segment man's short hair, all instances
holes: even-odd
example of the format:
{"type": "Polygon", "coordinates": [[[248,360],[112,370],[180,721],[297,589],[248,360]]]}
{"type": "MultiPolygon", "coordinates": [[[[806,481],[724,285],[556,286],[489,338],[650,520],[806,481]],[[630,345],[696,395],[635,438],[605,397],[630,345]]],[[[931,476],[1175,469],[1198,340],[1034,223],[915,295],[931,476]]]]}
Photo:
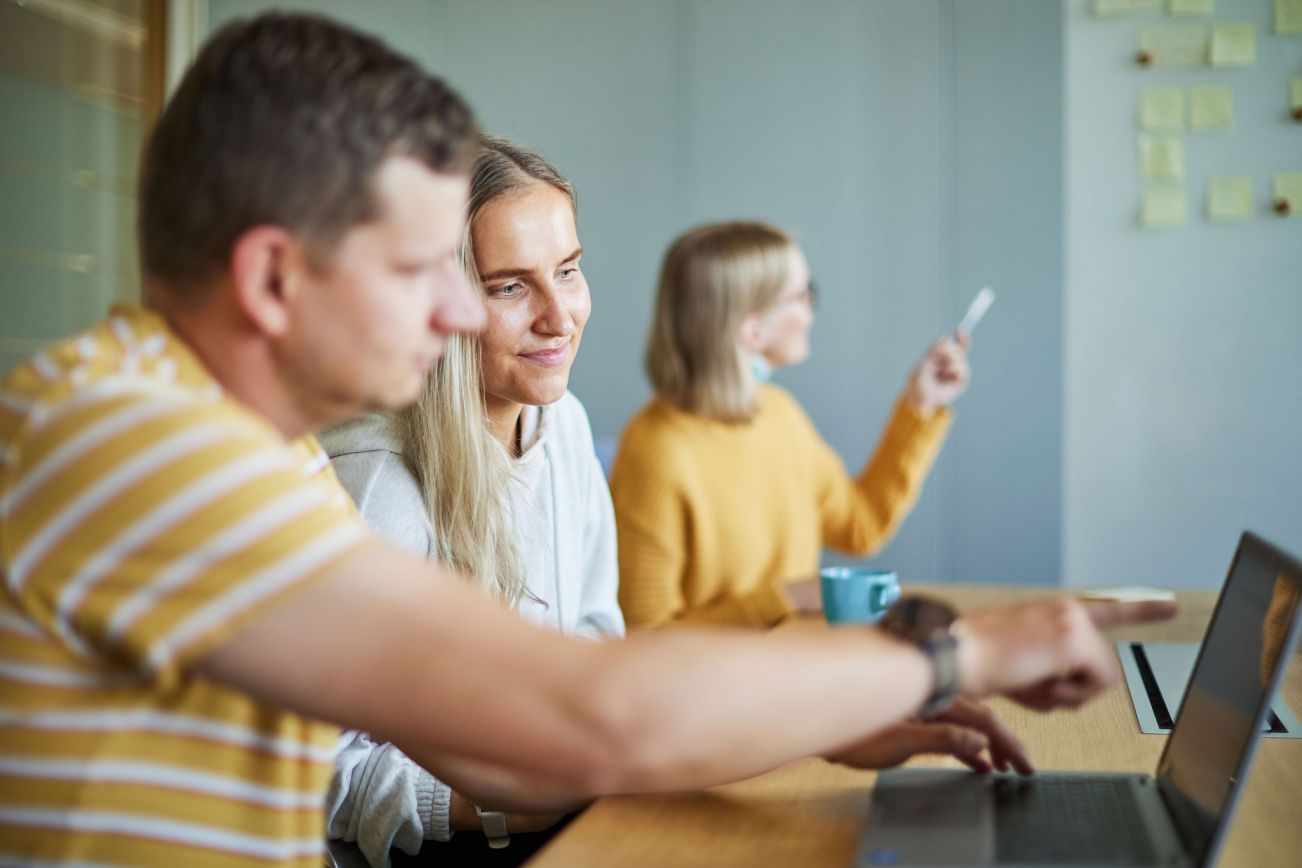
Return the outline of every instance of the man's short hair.
{"type": "Polygon", "coordinates": [[[440,80],[377,40],[318,16],[274,13],[226,25],[205,44],[159,119],[144,156],[140,179],[139,232],[142,269],[147,280],[164,283],[172,292],[196,292],[224,273],[234,241],[252,226],[281,225],[304,241],[313,264],[324,265],[329,248],[352,226],[378,216],[371,182],[380,164],[392,155],[414,158],[438,173],[468,173],[476,151],[478,132],[470,107],[440,80]]]}

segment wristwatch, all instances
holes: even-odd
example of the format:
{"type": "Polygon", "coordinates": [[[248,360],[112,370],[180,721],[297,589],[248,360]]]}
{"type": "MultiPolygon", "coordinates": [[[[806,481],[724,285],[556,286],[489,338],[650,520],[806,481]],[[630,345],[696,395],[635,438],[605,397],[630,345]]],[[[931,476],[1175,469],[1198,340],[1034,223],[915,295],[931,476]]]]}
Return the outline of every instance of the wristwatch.
{"type": "Polygon", "coordinates": [[[474,805],[475,811],[482,823],[484,834],[490,848],[499,849],[507,847],[510,843],[509,835],[505,813],[494,811],[484,811],[478,805],[474,805]]]}
{"type": "Polygon", "coordinates": [[[928,656],[932,663],[935,675],[934,687],[918,715],[924,720],[933,717],[948,708],[957,697],[960,690],[957,660],[958,639],[953,629],[958,617],[957,612],[949,605],[933,598],[910,594],[902,597],[890,608],[880,622],[880,627],[889,634],[913,643],[928,656]]]}

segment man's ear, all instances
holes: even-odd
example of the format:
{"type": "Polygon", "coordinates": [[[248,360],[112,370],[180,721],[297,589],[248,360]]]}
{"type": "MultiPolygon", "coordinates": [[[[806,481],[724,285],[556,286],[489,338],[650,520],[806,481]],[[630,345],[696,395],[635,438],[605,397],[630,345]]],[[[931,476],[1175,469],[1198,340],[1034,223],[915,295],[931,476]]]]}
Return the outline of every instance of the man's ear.
{"type": "Polygon", "coordinates": [[[762,313],[755,312],[747,315],[742,321],[738,335],[738,342],[742,349],[752,354],[758,355],[763,352],[764,340],[764,323],[762,313]]]}
{"type": "Polygon", "coordinates": [[[284,228],[272,225],[262,225],[246,230],[236,240],[231,252],[230,273],[239,310],[255,329],[270,336],[282,336],[290,327],[290,308],[303,264],[301,247],[284,228]]]}

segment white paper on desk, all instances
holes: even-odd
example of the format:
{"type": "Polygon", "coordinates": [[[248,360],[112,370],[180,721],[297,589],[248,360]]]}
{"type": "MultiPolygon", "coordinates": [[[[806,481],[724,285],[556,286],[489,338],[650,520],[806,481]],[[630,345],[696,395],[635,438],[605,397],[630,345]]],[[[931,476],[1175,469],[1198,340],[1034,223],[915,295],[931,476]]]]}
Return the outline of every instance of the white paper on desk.
{"type": "Polygon", "coordinates": [[[1123,586],[1110,588],[1088,589],[1078,592],[1081,599],[1094,600],[1106,600],[1122,602],[1139,602],[1162,601],[1169,602],[1175,600],[1175,594],[1172,590],[1143,586],[1123,586]]]}

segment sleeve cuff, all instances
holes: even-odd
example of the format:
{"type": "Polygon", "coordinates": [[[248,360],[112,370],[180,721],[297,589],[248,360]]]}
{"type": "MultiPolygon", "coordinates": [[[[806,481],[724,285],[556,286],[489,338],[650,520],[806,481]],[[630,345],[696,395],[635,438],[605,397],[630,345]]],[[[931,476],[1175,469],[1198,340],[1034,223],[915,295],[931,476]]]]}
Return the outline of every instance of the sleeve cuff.
{"type": "Polygon", "coordinates": [[[894,420],[902,426],[908,426],[910,433],[934,427],[942,426],[947,427],[952,419],[953,411],[948,407],[940,407],[928,413],[924,412],[916,407],[905,397],[901,396],[897,401],[893,412],[894,420]]]}
{"type": "Polygon", "coordinates": [[[953,420],[953,411],[946,407],[939,408],[929,413],[924,413],[916,408],[904,397],[900,397],[897,401],[887,428],[886,437],[887,445],[894,451],[906,454],[919,446],[930,447],[945,436],[953,420]]]}
{"type": "Polygon", "coordinates": [[[443,842],[449,841],[452,835],[449,816],[451,793],[451,787],[422,770],[416,784],[417,809],[423,826],[425,839],[443,842]]]}
{"type": "Polygon", "coordinates": [[[782,587],[777,583],[756,590],[739,601],[748,622],[758,626],[773,627],[793,613],[794,609],[782,587]]]}

